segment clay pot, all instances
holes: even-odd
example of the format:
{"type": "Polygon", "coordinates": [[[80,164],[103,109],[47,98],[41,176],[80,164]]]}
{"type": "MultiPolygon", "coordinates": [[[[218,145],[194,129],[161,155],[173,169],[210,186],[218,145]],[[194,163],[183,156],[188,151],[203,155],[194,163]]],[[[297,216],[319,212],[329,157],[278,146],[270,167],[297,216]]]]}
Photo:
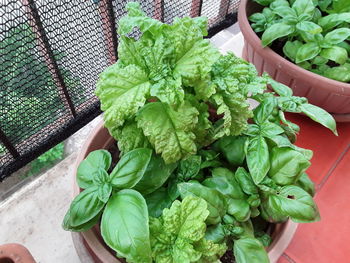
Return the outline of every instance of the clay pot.
{"type": "Polygon", "coordinates": [[[243,58],[247,60],[255,65],[259,73],[266,72],[276,80],[292,88],[294,92],[294,95],[308,98],[309,102],[323,108],[332,114],[337,121],[342,122],[350,122],[350,84],[345,83],[333,80],[311,72],[304,69],[285,59],[268,47],[263,48],[260,39],[253,30],[250,25],[247,17],[254,13],[262,10],[262,7],[250,0],[242,0],[238,12],[238,19],[240,28],[245,40],[243,52],[243,58]]]}
{"type": "Polygon", "coordinates": [[[0,263],[35,263],[34,259],[28,250],[28,249],[21,245],[19,244],[14,243],[10,244],[0,245],[0,263]]]}
{"type": "MultiPolygon", "coordinates": [[[[99,227],[97,224],[96,226],[89,230],[79,234],[82,236],[83,242],[88,252],[96,263],[124,263],[125,261],[121,259],[117,259],[114,252],[104,243],[100,234],[99,227]]],[[[277,261],[289,244],[297,228],[297,224],[289,220],[285,223],[276,225],[272,234],[273,242],[268,248],[268,253],[271,263],[275,263],[277,261]]],[[[75,180],[76,176],[76,172],[79,165],[91,151],[108,148],[114,143],[114,139],[109,134],[107,129],[103,127],[103,121],[101,121],[91,133],[82,148],[80,153],[77,158],[73,175],[75,180]]],[[[74,187],[74,195],[78,195],[81,190],[75,182],[74,187]]]]}

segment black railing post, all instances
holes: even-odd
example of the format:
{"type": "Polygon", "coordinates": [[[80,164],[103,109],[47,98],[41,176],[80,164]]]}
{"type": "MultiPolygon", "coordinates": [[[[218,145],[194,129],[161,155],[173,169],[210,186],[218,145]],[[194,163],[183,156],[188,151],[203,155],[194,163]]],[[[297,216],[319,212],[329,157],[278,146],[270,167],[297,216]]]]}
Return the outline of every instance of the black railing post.
{"type": "Polygon", "coordinates": [[[203,0],[192,0],[191,4],[191,8],[190,15],[192,17],[196,17],[201,15],[202,9],[203,0]]]}
{"type": "Polygon", "coordinates": [[[63,92],[64,96],[60,96],[66,106],[67,105],[71,112],[74,118],[76,115],[76,111],[65,84],[63,76],[58,66],[57,62],[55,58],[49,42],[41,20],[34,0],[22,0],[22,2],[28,12],[30,24],[37,37],[39,42],[39,46],[45,58],[48,67],[51,74],[56,82],[57,87],[63,92]]]}
{"type": "Polygon", "coordinates": [[[0,129],[0,140],[10,153],[13,157],[14,158],[18,158],[20,156],[18,152],[10,141],[7,137],[5,133],[3,132],[1,128],[0,129]]]}
{"type": "Polygon", "coordinates": [[[118,58],[117,52],[118,46],[117,35],[115,23],[115,16],[113,8],[112,0],[101,0],[99,4],[99,9],[100,15],[102,19],[102,25],[106,42],[110,61],[109,64],[112,64],[116,62],[118,58]]]}

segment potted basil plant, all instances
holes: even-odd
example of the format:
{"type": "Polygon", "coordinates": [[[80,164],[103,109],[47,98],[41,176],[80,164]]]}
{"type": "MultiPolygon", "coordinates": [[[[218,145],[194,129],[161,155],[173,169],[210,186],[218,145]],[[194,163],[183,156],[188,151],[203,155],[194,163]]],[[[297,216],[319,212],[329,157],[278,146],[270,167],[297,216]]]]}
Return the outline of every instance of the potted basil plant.
{"type": "Polygon", "coordinates": [[[291,87],[296,95],[308,97],[310,102],[327,110],[339,121],[350,122],[350,14],[349,0],[328,0],[324,1],[302,0],[242,0],[238,15],[239,24],[245,39],[244,57],[256,66],[259,72],[267,71],[274,79],[291,87]]]}
{"type": "Polygon", "coordinates": [[[164,24],[147,16],[141,11],[138,3],[127,3],[128,14],[120,20],[118,32],[121,37],[118,49],[119,58],[117,63],[109,67],[101,74],[97,84],[96,94],[100,98],[104,119],[89,138],[79,156],[76,177],[78,194],[74,199],[64,219],[63,226],[66,230],[82,232],[85,243],[96,262],[127,262],[140,263],[163,262],[241,262],[261,263],[273,261],[284,251],[271,252],[278,242],[283,242],[289,220],[300,223],[318,221],[319,217],[317,206],[313,200],[314,187],[306,172],[311,163],[312,151],[298,147],[293,144],[300,127],[286,119],[285,112],[302,112],[336,133],[335,121],[327,112],[308,103],[306,99],[293,96],[290,88],[273,80],[266,74],[259,76],[254,66],[230,53],[224,56],[204,37],[207,33],[207,19],[203,17],[193,18],[175,18],[172,24],[164,24]],[[248,98],[256,100],[260,105],[254,110],[250,109],[248,98]],[[134,28],[138,28],[142,34],[136,39],[130,35],[134,28]],[[271,86],[274,92],[266,92],[267,85],[271,86]]]}

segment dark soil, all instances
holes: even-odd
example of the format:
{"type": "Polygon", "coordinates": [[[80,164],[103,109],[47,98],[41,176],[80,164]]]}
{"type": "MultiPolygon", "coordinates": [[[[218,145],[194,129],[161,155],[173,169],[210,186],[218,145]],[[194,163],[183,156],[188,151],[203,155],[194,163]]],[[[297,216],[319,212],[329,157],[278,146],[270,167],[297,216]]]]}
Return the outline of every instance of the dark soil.
{"type": "Polygon", "coordinates": [[[232,250],[228,250],[221,258],[222,259],[220,259],[222,263],[232,263],[236,262],[234,260],[233,252],[232,250]]]}

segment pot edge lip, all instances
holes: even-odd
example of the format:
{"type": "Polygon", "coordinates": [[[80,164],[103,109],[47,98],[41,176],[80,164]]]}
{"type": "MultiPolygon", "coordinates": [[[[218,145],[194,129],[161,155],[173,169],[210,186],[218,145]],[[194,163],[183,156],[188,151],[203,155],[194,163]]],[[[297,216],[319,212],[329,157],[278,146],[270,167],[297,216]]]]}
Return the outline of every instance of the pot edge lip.
{"type": "Polygon", "coordinates": [[[290,61],[284,58],[274,51],[269,47],[262,47],[261,40],[254,31],[251,27],[246,13],[246,7],[251,0],[241,0],[238,11],[238,21],[240,28],[245,40],[251,45],[254,47],[255,51],[265,59],[278,61],[282,62],[280,64],[288,70],[290,71],[297,72],[302,75],[306,76],[308,79],[312,79],[315,84],[320,81],[324,82],[323,88],[334,93],[342,95],[350,95],[350,83],[347,83],[331,79],[304,69],[290,61]],[[248,37],[251,41],[247,41],[248,37]]]}

